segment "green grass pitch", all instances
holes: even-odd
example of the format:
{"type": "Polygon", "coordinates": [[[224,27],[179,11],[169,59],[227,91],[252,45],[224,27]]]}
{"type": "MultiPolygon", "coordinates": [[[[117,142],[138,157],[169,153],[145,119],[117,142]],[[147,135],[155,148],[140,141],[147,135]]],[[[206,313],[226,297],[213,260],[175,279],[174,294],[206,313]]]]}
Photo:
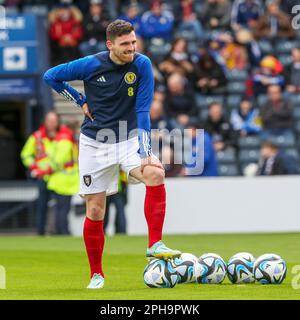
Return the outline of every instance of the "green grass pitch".
{"type": "Polygon", "coordinates": [[[255,234],[233,235],[187,235],[165,236],[164,240],[168,246],[177,248],[183,252],[189,252],[199,256],[206,252],[214,252],[220,254],[226,261],[235,253],[242,251],[248,251],[257,256],[270,252],[280,254],[288,263],[288,274],[286,280],[280,285],[262,285],[258,284],[242,285],[232,285],[227,278],[221,285],[180,284],[171,289],[148,289],[143,282],[142,274],[147,262],[145,258],[146,237],[120,236],[106,237],[104,260],[104,269],[106,277],[105,289],[97,290],[87,290],[86,287],[89,281],[88,263],[82,238],[66,237],[24,237],[0,236],[0,265],[5,267],[7,280],[6,289],[0,290],[0,299],[96,299],[100,300],[109,299],[300,299],[300,290],[293,289],[291,284],[293,275],[291,271],[294,265],[300,265],[300,234],[294,233],[292,234],[255,234]]]}

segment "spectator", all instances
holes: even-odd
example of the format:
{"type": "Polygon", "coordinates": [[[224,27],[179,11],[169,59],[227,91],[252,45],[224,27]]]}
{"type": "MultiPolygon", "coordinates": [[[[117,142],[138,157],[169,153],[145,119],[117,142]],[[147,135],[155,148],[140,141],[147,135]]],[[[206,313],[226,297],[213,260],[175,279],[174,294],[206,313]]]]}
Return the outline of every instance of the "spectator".
{"type": "Polygon", "coordinates": [[[194,38],[196,40],[201,40],[201,39],[203,35],[203,31],[202,26],[195,13],[194,4],[194,0],[181,0],[178,6],[174,10],[176,22],[176,27],[178,32],[180,33],[184,32],[189,34],[189,36],[194,38]]]}
{"type": "Polygon", "coordinates": [[[152,148],[154,153],[158,154],[161,149],[161,146],[164,141],[168,141],[168,140],[170,136],[169,132],[171,132],[173,128],[172,122],[169,118],[165,116],[163,106],[163,101],[154,98],[153,102],[152,103],[150,111],[151,125],[151,136],[152,148]]]}
{"type": "Polygon", "coordinates": [[[233,128],[241,137],[253,134],[258,134],[261,130],[261,122],[259,116],[259,111],[253,106],[253,102],[249,97],[244,97],[241,102],[238,110],[234,109],[231,114],[230,121],[233,128]]]}
{"type": "Polygon", "coordinates": [[[120,16],[119,19],[121,19],[129,22],[134,26],[135,32],[138,36],[141,36],[141,19],[139,6],[137,2],[132,2],[127,6],[125,14],[120,16]]]}
{"type": "Polygon", "coordinates": [[[234,135],[231,125],[227,120],[223,113],[223,107],[220,103],[214,102],[209,107],[209,113],[207,118],[204,124],[204,129],[209,133],[212,138],[213,143],[215,151],[220,151],[226,149],[226,148],[235,146],[234,135]]]}
{"type": "Polygon", "coordinates": [[[83,31],[80,23],[82,18],[80,11],[76,7],[72,7],[67,4],[60,4],[59,7],[51,11],[49,15],[50,27],[50,37],[53,45],[52,52],[57,54],[53,58],[54,64],[61,63],[66,61],[75,59],[79,57],[79,53],[77,48],[80,41],[83,35],[83,31]]]}
{"type": "Polygon", "coordinates": [[[185,174],[188,176],[200,176],[211,177],[218,176],[218,167],[214,145],[212,139],[210,135],[207,131],[203,130],[197,133],[197,129],[200,129],[201,125],[195,121],[191,121],[187,126],[191,135],[192,141],[192,154],[191,159],[188,160],[188,164],[185,165],[185,174]],[[204,156],[203,161],[200,157],[204,156]],[[205,136],[200,136],[203,134],[205,136]]]}
{"type": "Polygon", "coordinates": [[[182,129],[186,126],[192,116],[197,116],[197,109],[195,104],[193,92],[189,88],[189,86],[186,78],[179,73],[174,73],[167,79],[168,92],[166,96],[166,111],[168,116],[172,118],[172,122],[174,127],[180,126],[182,129]]]}
{"type": "Polygon", "coordinates": [[[209,30],[210,29],[227,29],[230,27],[231,11],[231,3],[227,0],[208,0],[203,3],[201,18],[201,20],[205,28],[209,30]]]}
{"type": "Polygon", "coordinates": [[[292,61],[290,65],[286,66],[285,71],[285,78],[286,88],[289,93],[300,93],[300,48],[294,48],[292,51],[292,61]]]}
{"type": "Polygon", "coordinates": [[[275,135],[289,134],[293,134],[292,128],[293,124],[293,107],[291,101],[283,97],[281,87],[277,85],[271,85],[268,89],[268,99],[266,103],[262,106],[261,111],[261,115],[263,126],[262,136],[265,140],[275,135]]]}
{"type": "Polygon", "coordinates": [[[269,0],[267,3],[267,12],[262,16],[260,18],[257,23],[256,27],[254,31],[255,37],[259,39],[264,38],[274,39],[281,38],[294,38],[296,34],[294,29],[292,28],[291,17],[285,13],[280,9],[278,0],[269,0]]]}
{"type": "Polygon", "coordinates": [[[287,175],[298,174],[298,170],[295,162],[293,158],[288,155],[284,152],[279,150],[279,149],[274,143],[267,141],[262,144],[261,149],[261,158],[259,162],[257,175],[262,175],[260,176],[269,175],[287,175]]]}
{"type": "Polygon", "coordinates": [[[105,231],[107,230],[108,222],[109,222],[110,210],[112,204],[114,205],[116,210],[115,223],[115,233],[118,234],[126,234],[126,226],[126,218],[125,207],[127,203],[127,177],[126,173],[120,170],[119,176],[119,180],[118,193],[107,196],[106,203],[104,227],[105,231]]]}
{"type": "Polygon", "coordinates": [[[224,34],[222,39],[225,43],[224,47],[223,48],[220,52],[220,54],[223,59],[228,70],[242,70],[247,68],[248,66],[248,56],[246,48],[241,44],[238,41],[236,37],[232,37],[231,35],[226,35],[224,34]]]}
{"type": "Polygon", "coordinates": [[[252,78],[253,82],[254,95],[265,94],[269,85],[280,85],[282,88],[284,84],[283,69],[281,62],[272,56],[265,56],[260,63],[260,69],[255,72],[252,78]]]}
{"type": "Polygon", "coordinates": [[[191,61],[187,52],[187,41],[183,38],[178,38],[173,41],[171,50],[169,54],[163,62],[159,64],[159,69],[166,77],[175,72],[179,72],[188,77],[191,76],[194,70],[194,67],[191,61]]]}
{"type": "Polygon", "coordinates": [[[173,177],[183,176],[183,168],[182,163],[177,163],[176,158],[174,152],[174,147],[172,143],[168,144],[170,145],[165,145],[162,147],[161,154],[161,161],[164,167],[165,171],[165,176],[166,178],[173,177]]]}
{"type": "Polygon", "coordinates": [[[218,64],[214,58],[206,51],[204,51],[199,61],[195,67],[196,77],[196,86],[199,91],[204,94],[213,94],[217,92],[225,91],[227,80],[222,66],[218,64]]]}
{"type": "Polygon", "coordinates": [[[159,38],[165,41],[170,41],[172,37],[173,33],[174,18],[172,12],[162,9],[162,5],[160,0],[152,0],[151,5],[151,10],[146,12],[142,15],[141,22],[141,34],[144,39],[149,40],[155,38],[159,38]]]}
{"type": "Polygon", "coordinates": [[[231,24],[233,29],[236,31],[241,29],[242,28],[251,29],[251,30],[255,28],[258,20],[263,13],[263,5],[261,1],[262,0],[234,0],[232,8],[231,24]]]}
{"type": "Polygon", "coordinates": [[[59,130],[59,120],[57,114],[53,112],[50,112],[46,114],[43,125],[28,138],[21,152],[21,158],[24,166],[29,169],[31,177],[37,179],[37,183],[39,191],[39,195],[37,201],[37,233],[40,235],[44,235],[47,221],[48,202],[50,198],[50,193],[51,193],[47,187],[47,183],[52,172],[51,153],[52,155],[53,142],[59,130]]]}
{"type": "Polygon", "coordinates": [[[75,140],[76,123],[69,123],[69,127],[61,125],[59,130],[53,141],[53,146],[51,158],[52,173],[49,178],[47,185],[47,188],[52,191],[54,199],[56,200],[55,209],[56,234],[63,235],[70,235],[68,217],[71,206],[71,202],[72,196],[78,192],[79,188],[78,157],[78,148],[77,143],[75,140]]]}
{"type": "Polygon", "coordinates": [[[80,50],[83,56],[94,54],[98,52],[106,49],[105,40],[106,42],[106,28],[109,23],[109,21],[105,16],[103,12],[103,5],[102,0],[91,0],[90,3],[89,14],[85,16],[83,21],[84,35],[84,41],[80,45],[80,50]]]}

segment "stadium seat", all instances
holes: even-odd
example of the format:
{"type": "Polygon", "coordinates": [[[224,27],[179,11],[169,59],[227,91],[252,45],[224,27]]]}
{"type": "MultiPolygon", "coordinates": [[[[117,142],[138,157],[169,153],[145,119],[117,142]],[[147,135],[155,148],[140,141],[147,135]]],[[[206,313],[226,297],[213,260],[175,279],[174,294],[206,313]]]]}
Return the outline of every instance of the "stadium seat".
{"type": "Polygon", "coordinates": [[[294,135],[290,134],[284,134],[286,135],[273,136],[269,139],[272,141],[279,147],[282,148],[292,148],[294,147],[296,143],[294,135]]]}
{"type": "Polygon", "coordinates": [[[188,41],[188,53],[191,55],[195,54],[196,52],[197,54],[198,48],[198,43],[195,41],[188,41]]]}
{"type": "Polygon", "coordinates": [[[260,109],[266,102],[267,102],[268,98],[266,94],[260,94],[257,98],[257,104],[260,109]]]}
{"type": "Polygon", "coordinates": [[[292,59],[290,55],[291,54],[280,54],[278,57],[281,63],[285,66],[291,63],[292,59]]]}
{"type": "Polygon", "coordinates": [[[222,104],[224,104],[224,97],[222,96],[205,96],[201,94],[196,94],[196,102],[197,106],[199,109],[208,108],[210,104],[214,102],[218,102],[222,104]]]}
{"type": "Polygon", "coordinates": [[[291,100],[294,106],[300,106],[300,94],[294,94],[290,96],[290,100],[291,100]]]}
{"type": "Polygon", "coordinates": [[[219,175],[222,176],[237,176],[239,175],[239,171],[237,165],[235,164],[220,164],[218,167],[219,175]]]}
{"type": "Polygon", "coordinates": [[[299,162],[299,153],[297,149],[295,148],[288,148],[290,149],[285,149],[284,152],[290,156],[297,162],[299,162]]]}
{"type": "Polygon", "coordinates": [[[284,41],[280,41],[276,43],[275,48],[275,52],[278,54],[276,55],[285,54],[290,54],[291,50],[297,46],[297,42],[293,41],[290,41],[286,40],[284,41]]]}
{"type": "MultiPolygon", "coordinates": [[[[295,129],[298,134],[300,134],[300,118],[295,124],[295,129]]],[[[299,141],[300,143],[300,139],[298,139],[299,141]]]]}
{"type": "Polygon", "coordinates": [[[234,81],[233,82],[229,82],[227,85],[227,92],[230,94],[244,94],[246,90],[246,85],[244,81],[240,82],[234,81]]]}
{"type": "Polygon", "coordinates": [[[226,103],[226,107],[230,110],[234,109],[238,109],[239,108],[242,97],[241,95],[229,95],[227,98],[226,103]]]}
{"type": "Polygon", "coordinates": [[[162,62],[162,61],[167,55],[170,51],[171,47],[170,43],[158,43],[152,42],[149,46],[149,51],[156,61],[158,63],[162,62]]]}
{"type": "Polygon", "coordinates": [[[273,50],[271,42],[267,40],[261,40],[257,42],[259,43],[258,44],[263,54],[267,54],[272,53],[273,50]]]}
{"type": "Polygon", "coordinates": [[[258,149],[244,149],[240,151],[238,156],[240,164],[253,163],[257,163],[259,159],[260,155],[260,150],[258,149]]]}
{"type": "Polygon", "coordinates": [[[225,74],[227,74],[227,78],[228,80],[233,82],[234,81],[246,81],[247,77],[248,79],[248,74],[247,70],[231,70],[233,71],[229,71],[225,74]]]}
{"type": "Polygon", "coordinates": [[[234,149],[230,148],[227,148],[227,149],[220,151],[217,152],[217,159],[219,164],[230,164],[235,163],[236,159],[235,157],[235,153],[234,149]]]}
{"type": "Polygon", "coordinates": [[[238,141],[238,145],[240,149],[248,149],[259,148],[261,143],[261,140],[259,136],[254,136],[254,135],[252,136],[240,137],[238,141]]]}
{"type": "Polygon", "coordinates": [[[300,105],[299,107],[295,107],[293,110],[293,116],[295,120],[300,120],[300,105]]]}
{"type": "Polygon", "coordinates": [[[199,117],[198,117],[201,122],[203,122],[207,119],[209,111],[208,112],[208,108],[203,108],[199,109],[199,117]]]}

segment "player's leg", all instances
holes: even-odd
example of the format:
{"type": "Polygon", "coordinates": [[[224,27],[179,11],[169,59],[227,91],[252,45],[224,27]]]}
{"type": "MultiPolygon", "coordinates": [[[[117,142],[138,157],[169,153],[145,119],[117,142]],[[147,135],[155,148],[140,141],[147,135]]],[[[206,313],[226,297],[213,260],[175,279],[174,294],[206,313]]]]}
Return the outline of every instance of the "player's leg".
{"type": "Polygon", "coordinates": [[[146,166],[142,172],[140,167],[131,170],[130,175],[136,179],[143,182],[146,186],[146,192],[144,206],[144,212],[148,227],[148,247],[146,255],[148,259],[157,258],[161,258],[165,259],[177,257],[182,253],[177,250],[173,250],[165,246],[162,240],[162,233],[166,209],[166,194],[164,182],[164,170],[153,166],[146,166]]]}
{"type": "Polygon", "coordinates": [[[91,281],[88,288],[95,289],[102,288],[104,284],[104,275],[102,267],[102,257],[105,240],[104,231],[103,225],[104,225],[105,206],[106,198],[106,192],[102,192],[95,194],[90,194],[85,196],[86,204],[86,216],[84,224],[83,234],[90,267],[91,281]]]}

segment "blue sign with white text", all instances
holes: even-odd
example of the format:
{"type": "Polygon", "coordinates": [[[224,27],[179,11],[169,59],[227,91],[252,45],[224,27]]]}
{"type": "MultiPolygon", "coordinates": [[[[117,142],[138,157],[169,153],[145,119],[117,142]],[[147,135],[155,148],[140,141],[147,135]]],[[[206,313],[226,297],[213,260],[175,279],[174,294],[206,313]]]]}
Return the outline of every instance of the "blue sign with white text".
{"type": "MultiPolygon", "coordinates": [[[[5,28],[0,29],[0,75],[25,74],[37,74],[39,65],[37,62],[38,42],[37,29],[37,18],[33,15],[13,15],[5,17],[5,28]]],[[[3,27],[2,23],[1,27],[3,27]]]]}

